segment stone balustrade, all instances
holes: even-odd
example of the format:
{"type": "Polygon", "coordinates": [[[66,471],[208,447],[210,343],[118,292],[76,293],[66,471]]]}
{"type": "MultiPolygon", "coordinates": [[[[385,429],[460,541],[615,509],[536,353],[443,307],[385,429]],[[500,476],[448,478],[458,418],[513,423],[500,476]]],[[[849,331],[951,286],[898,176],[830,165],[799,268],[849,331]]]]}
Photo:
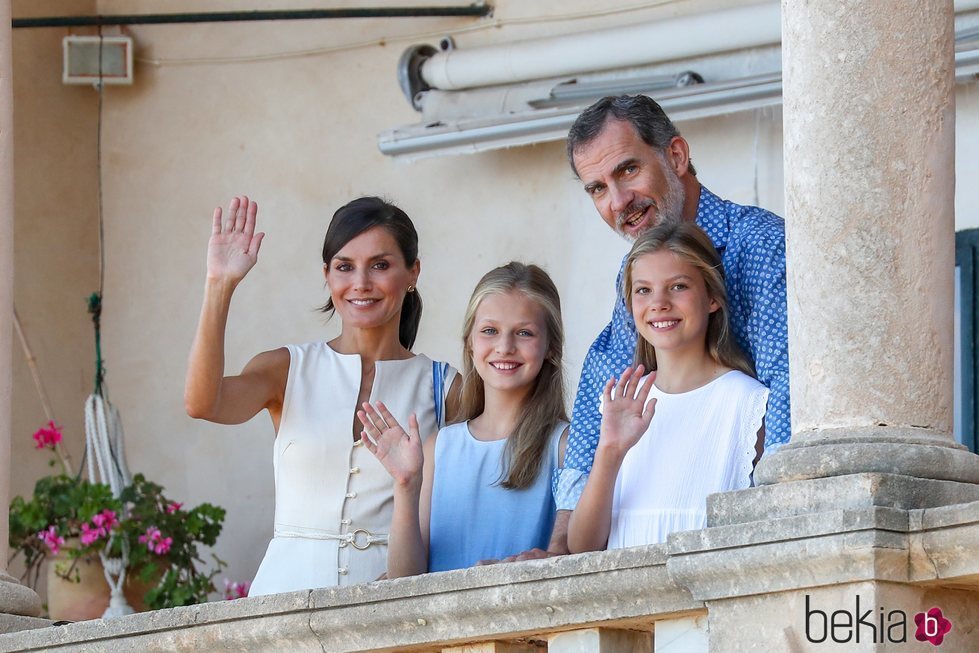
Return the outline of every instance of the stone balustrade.
{"type": "Polygon", "coordinates": [[[705,605],[671,580],[666,567],[666,545],[648,547],[482,567],[340,588],[330,588],[198,605],[9,634],[0,637],[0,650],[126,651],[165,652],[180,650],[215,651],[428,651],[475,642],[544,642],[551,633],[593,627],[636,630],[648,640],[657,620],[704,615],[705,605]]]}
{"type": "MultiPolygon", "coordinates": [[[[546,650],[556,653],[609,653],[618,652],[699,653],[742,650],[750,642],[764,642],[764,651],[825,650],[807,640],[803,597],[811,595],[824,611],[849,608],[858,593],[866,606],[876,603],[912,611],[932,603],[941,605],[956,629],[941,651],[979,651],[979,486],[974,501],[943,506],[941,488],[907,510],[889,500],[902,478],[870,474],[850,478],[848,482],[884,488],[874,494],[879,500],[839,507],[830,502],[807,514],[790,514],[738,523],[730,517],[732,506],[748,506],[738,512],[750,515],[753,504],[769,495],[764,487],[710,498],[710,526],[702,531],[673,534],[667,544],[460,570],[342,588],[331,588],[199,605],[0,635],[0,651],[209,651],[441,651],[480,653],[546,650]],[[901,589],[901,597],[879,590],[883,586],[901,589]]],[[[795,483],[800,497],[811,496],[813,480],[795,483]]]]}

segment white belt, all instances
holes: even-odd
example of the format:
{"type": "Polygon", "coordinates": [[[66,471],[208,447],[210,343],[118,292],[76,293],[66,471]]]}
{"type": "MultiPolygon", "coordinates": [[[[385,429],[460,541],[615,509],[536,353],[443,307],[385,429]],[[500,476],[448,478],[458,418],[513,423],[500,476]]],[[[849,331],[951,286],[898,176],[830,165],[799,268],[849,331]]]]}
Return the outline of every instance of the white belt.
{"type": "Polygon", "coordinates": [[[336,534],[315,530],[289,530],[276,525],[274,532],[274,537],[301,538],[306,539],[339,541],[339,547],[353,546],[356,550],[364,550],[375,544],[388,544],[388,534],[375,534],[365,529],[359,528],[344,534],[336,534]]]}

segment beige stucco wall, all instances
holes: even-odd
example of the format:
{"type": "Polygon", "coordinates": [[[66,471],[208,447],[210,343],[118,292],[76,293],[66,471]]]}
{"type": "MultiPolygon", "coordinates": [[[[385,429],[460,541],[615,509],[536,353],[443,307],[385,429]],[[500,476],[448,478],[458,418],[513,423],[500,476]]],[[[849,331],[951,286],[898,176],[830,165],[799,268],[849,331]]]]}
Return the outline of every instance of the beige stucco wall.
{"type": "MultiPolygon", "coordinates": [[[[13,31],[15,209],[14,242],[15,287],[14,302],[31,345],[56,419],[64,426],[65,441],[77,467],[84,444],[82,405],[93,384],[94,350],[91,323],[86,311],[87,296],[98,288],[97,214],[97,94],[90,88],[61,85],[61,30],[17,30],[13,31]]],[[[13,385],[11,495],[29,495],[37,478],[49,472],[47,453],[35,451],[31,434],[47,421],[20,344],[15,334],[12,355],[13,385]]],[[[58,14],[89,14],[95,9],[94,1],[51,2],[58,14]]],[[[30,0],[15,0],[12,5],[14,18],[36,15],[43,9],[30,0]]],[[[15,560],[10,572],[18,577],[22,570],[15,560]]]]}
{"type": "MultiPolygon", "coordinates": [[[[199,309],[211,209],[237,193],[247,193],[261,204],[260,225],[267,233],[259,263],[239,291],[231,311],[227,351],[228,371],[238,370],[254,353],[286,343],[329,337],[337,332],[313,309],[324,300],[319,248],[332,211],[359,194],[382,194],[398,202],[414,218],[421,237],[422,272],[419,287],[427,305],[416,350],[459,364],[459,330],[464,305],[476,280],[491,267],[513,259],[542,263],[557,280],[565,310],[569,401],[586,346],[608,319],[613,296],[611,285],[626,245],[604,227],[568,169],[560,143],[404,164],[382,156],[376,147],[376,132],[418,120],[396,85],[395,66],[403,49],[457,27],[478,24],[475,19],[390,19],[261,23],[142,26],[127,28],[142,59],[234,57],[315,49],[403,35],[430,33],[404,42],[268,61],[186,65],[137,64],[134,86],[105,89],[103,154],[106,260],[104,350],[112,399],[123,413],[131,468],[163,484],[175,499],[192,503],[211,501],[229,509],[217,553],[231,564],[226,577],[247,580],[257,567],[272,529],[271,425],[264,414],[237,428],[218,426],[187,419],[181,406],[185,361],[199,309]]],[[[66,29],[19,30],[15,36],[17,135],[17,298],[59,417],[77,439],[92,368],[91,334],[83,300],[97,285],[95,165],[96,94],[89,88],[60,86],[60,40],[66,29]]],[[[681,124],[704,184],[723,196],[782,212],[781,111],[771,109],[681,124]]],[[[459,48],[610,25],[734,4],[718,0],[681,2],[646,11],[589,20],[512,25],[455,35],[459,48]]],[[[43,468],[30,448],[30,433],[43,420],[25,366],[15,369],[14,452],[14,492],[27,492],[43,468]]],[[[273,2],[102,0],[96,7],[105,13],[280,7],[273,2]]],[[[592,10],[592,0],[497,0],[496,20],[592,10]]],[[[979,114],[979,96],[970,88],[960,103],[959,138],[971,133],[961,122],[979,114]]],[[[979,195],[965,201],[979,224],[979,195]]],[[[290,8],[322,6],[320,2],[295,0],[290,8]]],[[[65,12],[62,3],[52,3],[50,13],[65,12]]],[[[617,0],[601,8],[634,4],[617,0]]],[[[364,5],[347,0],[330,6],[364,5]]]]}

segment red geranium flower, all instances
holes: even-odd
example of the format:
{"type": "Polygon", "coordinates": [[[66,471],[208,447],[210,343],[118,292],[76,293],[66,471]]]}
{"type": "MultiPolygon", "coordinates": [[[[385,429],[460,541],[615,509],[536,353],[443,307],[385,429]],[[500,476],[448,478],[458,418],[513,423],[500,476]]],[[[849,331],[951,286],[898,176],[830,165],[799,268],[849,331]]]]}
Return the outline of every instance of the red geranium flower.
{"type": "Polygon", "coordinates": [[[41,428],[33,434],[36,444],[36,449],[41,449],[47,447],[54,449],[55,445],[62,440],[61,427],[57,425],[54,421],[48,421],[47,425],[41,428]]]}

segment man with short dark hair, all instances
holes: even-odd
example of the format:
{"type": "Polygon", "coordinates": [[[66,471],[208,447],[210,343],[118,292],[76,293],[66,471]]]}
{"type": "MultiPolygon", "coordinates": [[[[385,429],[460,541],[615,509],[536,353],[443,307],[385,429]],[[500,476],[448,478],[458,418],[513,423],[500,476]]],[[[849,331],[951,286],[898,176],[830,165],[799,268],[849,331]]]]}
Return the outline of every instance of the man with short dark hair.
{"type": "MultiPolygon", "coordinates": [[[[700,184],[690,159],[689,146],[655,100],[641,96],[606,97],[585,110],[572,125],[567,142],[569,162],[606,224],[632,242],[644,231],[664,221],[693,221],[708,234],[722,258],[731,310],[732,328],[739,344],[754,362],[759,380],[771,390],[765,421],[765,447],[769,452],[790,440],[785,265],[784,220],[761,208],[742,206],[720,199],[700,184]]],[[[605,383],[632,364],[637,336],[635,326],[621,293],[623,269],[619,270],[612,320],[593,342],[585,359],[575,400],[565,465],[554,483],[558,510],[571,511],[577,503],[593,462],[600,429],[599,399],[605,383]]],[[[567,527],[568,512],[561,512],[555,532],[567,527]]]]}

